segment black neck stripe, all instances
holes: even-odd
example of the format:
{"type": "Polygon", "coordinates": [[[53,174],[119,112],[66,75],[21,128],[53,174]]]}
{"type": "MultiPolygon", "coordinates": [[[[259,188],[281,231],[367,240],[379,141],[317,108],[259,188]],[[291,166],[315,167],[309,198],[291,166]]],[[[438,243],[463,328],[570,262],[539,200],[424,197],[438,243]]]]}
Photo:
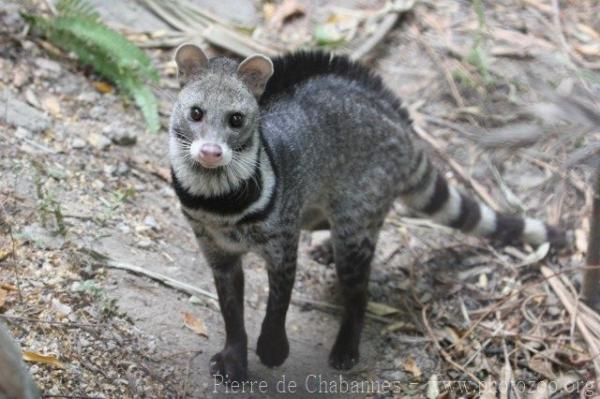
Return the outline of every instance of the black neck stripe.
{"type": "Polygon", "coordinates": [[[251,177],[241,182],[237,188],[229,192],[216,196],[194,195],[182,186],[173,169],[171,169],[173,187],[182,204],[189,209],[200,210],[221,215],[230,215],[242,212],[259,199],[263,188],[262,178],[258,163],[251,177]]]}

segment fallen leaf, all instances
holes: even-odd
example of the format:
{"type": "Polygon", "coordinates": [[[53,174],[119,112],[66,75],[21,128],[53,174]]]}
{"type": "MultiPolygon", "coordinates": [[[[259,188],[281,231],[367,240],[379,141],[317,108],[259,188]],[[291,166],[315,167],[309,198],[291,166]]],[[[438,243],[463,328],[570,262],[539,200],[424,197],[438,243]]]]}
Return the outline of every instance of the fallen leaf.
{"type": "Polygon", "coordinates": [[[546,357],[539,355],[534,355],[528,362],[528,367],[544,377],[550,380],[552,380],[556,377],[552,369],[552,366],[550,362],[546,357]]]}
{"type": "Polygon", "coordinates": [[[95,81],[94,80],[93,85],[97,91],[103,94],[111,93],[114,89],[113,86],[105,82],[101,81],[95,81]]]}
{"type": "Polygon", "coordinates": [[[53,366],[57,368],[64,368],[63,363],[56,357],[52,355],[45,355],[33,352],[25,351],[23,353],[23,359],[29,362],[47,364],[53,366]]]}
{"type": "Polygon", "coordinates": [[[549,252],[550,248],[550,244],[547,242],[541,245],[533,252],[525,257],[516,267],[522,267],[530,265],[537,263],[545,258],[549,252]]]}
{"type": "Polygon", "coordinates": [[[388,305],[380,303],[373,302],[369,302],[367,306],[367,311],[378,316],[388,316],[390,315],[399,313],[399,310],[388,305]]]}
{"type": "Polygon", "coordinates": [[[0,250],[0,262],[1,262],[7,259],[12,253],[12,251],[8,251],[0,250]]]}
{"type": "Polygon", "coordinates": [[[1,288],[8,291],[17,291],[17,287],[13,285],[6,283],[0,283],[0,288],[1,288]]]}
{"type": "Polygon", "coordinates": [[[574,48],[580,53],[583,55],[590,56],[596,56],[594,57],[600,56],[600,43],[591,43],[587,44],[574,44],[574,48]]]}
{"type": "Polygon", "coordinates": [[[0,309],[5,304],[7,296],[8,296],[8,291],[4,290],[5,289],[0,289],[0,309]]]}
{"type": "Polygon", "coordinates": [[[285,0],[273,10],[271,15],[269,19],[269,25],[276,30],[280,30],[283,26],[285,22],[293,17],[304,15],[305,11],[304,7],[295,0],[285,0]]]}
{"type": "Polygon", "coordinates": [[[404,369],[412,374],[417,379],[421,377],[422,373],[415,360],[411,357],[409,357],[406,361],[404,365],[404,369]]]}
{"type": "Polygon", "coordinates": [[[387,325],[381,330],[381,334],[383,335],[401,330],[406,331],[415,331],[416,327],[412,324],[402,321],[398,321],[387,325]]]}
{"type": "Polygon", "coordinates": [[[197,334],[204,337],[208,338],[206,327],[203,321],[196,317],[190,313],[186,312],[182,312],[183,320],[185,326],[193,331],[197,334]]]}

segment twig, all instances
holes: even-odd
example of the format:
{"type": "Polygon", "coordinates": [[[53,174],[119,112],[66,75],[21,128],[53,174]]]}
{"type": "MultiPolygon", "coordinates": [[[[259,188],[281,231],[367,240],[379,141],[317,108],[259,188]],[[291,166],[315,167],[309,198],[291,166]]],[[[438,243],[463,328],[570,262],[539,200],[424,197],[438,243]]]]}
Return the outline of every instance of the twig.
{"type": "Polygon", "coordinates": [[[413,8],[413,7],[417,0],[406,0],[402,1],[396,1],[392,4],[390,4],[389,9],[385,11],[386,14],[381,22],[380,21],[375,32],[369,37],[356,49],[350,53],[350,59],[357,60],[362,58],[374,49],[377,45],[387,34],[392,28],[397,21],[401,13],[405,12],[413,8]]]}
{"type": "MultiPolygon", "coordinates": [[[[174,279],[159,273],[148,270],[138,266],[116,261],[94,250],[87,250],[88,253],[106,267],[123,270],[148,277],[165,285],[190,295],[198,295],[207,297],[213,299],[218,300],[217,295],[208,291],[174,279]]],[[[339,306],[325,302],[296,297],[292,299],[291,303],[301,306],[312,306],[318,309],[325,309],[337,311],[344,310],[339,306]]],[[[366,317],[376,321],[388,324],[394,321],[391,319],[367,313],[366,317]]]]}
{"type": "MultiPolygon", "coordinates": [[[[456,103],[459,107],[463,108],[465,107],[465,103],[452,74],[445,65],[443,61],[440,57],[430,45],[423,40],[421,33],[416,26],[413,26],[412,31],[413,34],[419,43],[425,50],[434,63],[440,67],[442,71],[450,89],[452,96],[456,103]]],[[[474,121],[468,120],[472,123],[474,121]]]]}
{"type": "Polygon", "coordinates": [[[455,362],[449,354],[442,348],[434,334],[429,324],[427,317],[427,310],[430,305],[426,305],[422,311],[422,317],[423,323],[426,329],[428,334],[432,340],[437,349],[445,360],[453,367],[457,370],[464,373],[475,383],[482,389],[486,386],[472,373],[459,364],[455,362]]]}
{"type": "Polygon", "coordinates": [[[485,187],[469,176],[462,166],[448,156],[437,139],[436,139],[419,126],[415,124],[413,126],[416,133],[433,148],[436,153],[443,159],[465,184],[469,185],[482,200],[491,208],[496,211],[500,211],[501,207],[492,197],[485,188],[485,187]]]}
{"type": "Polygon", "coordinates": [[[88,253],[95,259],[100,262],[105,266],[111,268],[125,270],[137,274],[143,275],[170,287],[191,295],[198,295],[217,300],[218,299],[217,295],[208,291],[174,279],[159,273],[148,270],[138,266],[116,261],[94,250],[87,250],[88,253]]]}
{"type": "Polygon", "coordinates": [[[575,305],[573,300],[569,297],[567,289],[554,272],[546,266],[541,266],[542,273],[547,279],[550,285],[555,292],[565,308],[574,318],[577,315],[576,323],[577,327],[589,348],[592,360],[596,373],[596,378],[600,380],[600,341],[597,329],[593,334],[588,327],[589,321],[589,316],[583,313],[593,311],[586,305],[579,302],[579,306],[575,305]],[[577,314],[579,307],[583,311],[577,314]]]}
{"type": "MultiPolygon", "coordinates": [[[[600,63],[595,63],[589,62],[582,58],[576,55],[571,48],[565,37],[563,28],[562,23],[560,19],[560,5],[558,0],[552,0],[553,14],[553,22],[555,26],[556,33],[558,34],[559,41],[562,48],[565,53],[569,58],[569,62],[572,63],[571,59],[573,59],[579,64],[585,68],[592,69],[600,69],[600,63]]],[[[574,69],[577,68],[573,65],[574,69]]]]}

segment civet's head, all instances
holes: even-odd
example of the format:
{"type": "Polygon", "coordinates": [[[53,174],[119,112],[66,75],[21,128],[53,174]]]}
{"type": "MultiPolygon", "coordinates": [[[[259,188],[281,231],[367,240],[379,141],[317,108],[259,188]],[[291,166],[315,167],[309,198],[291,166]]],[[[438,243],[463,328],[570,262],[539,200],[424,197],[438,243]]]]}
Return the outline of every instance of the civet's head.
{"type": "Polygon", "coordinates": [[[270,59],[261,55],[250,56],[240,63],[224,58],[214,58],[209,60],[201,48],[192,44],[184,44],[177,49],[175,56],[181,88],[171,117],[170,132],[170,143],[171,159],[176,170],[180,168],[192,168],[197,172],[242,175],[255,162],[259,117],[258,100],[273,72],[273,65],[270,59]]]}

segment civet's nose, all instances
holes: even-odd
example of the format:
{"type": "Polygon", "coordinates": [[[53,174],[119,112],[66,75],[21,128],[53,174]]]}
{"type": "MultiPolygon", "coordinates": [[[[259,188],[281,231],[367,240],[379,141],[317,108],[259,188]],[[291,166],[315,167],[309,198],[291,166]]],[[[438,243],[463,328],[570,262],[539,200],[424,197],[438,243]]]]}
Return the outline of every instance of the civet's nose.
{"type": "Polygon", "coordinates": [[[223,151],[220,145],[214,144],[203,144],[200,150],[200,156],[201,160],[209,164],[218,163],[222,157],[223,151]]]}

